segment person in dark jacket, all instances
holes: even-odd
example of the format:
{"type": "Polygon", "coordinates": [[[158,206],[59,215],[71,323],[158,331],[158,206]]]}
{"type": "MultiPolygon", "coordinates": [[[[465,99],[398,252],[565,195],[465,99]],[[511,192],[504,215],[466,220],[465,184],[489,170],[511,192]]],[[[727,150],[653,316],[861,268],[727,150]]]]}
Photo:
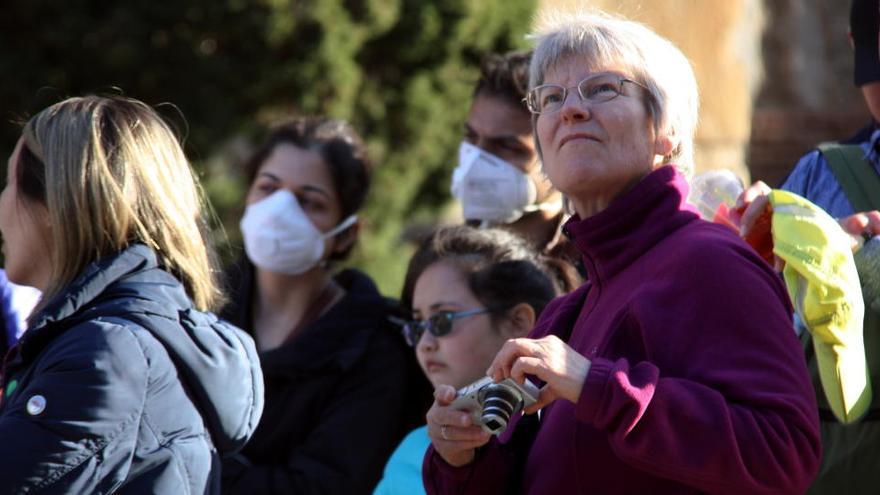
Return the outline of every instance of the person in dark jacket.
{"type": "Polygon", "coordinates": [[[359,226],[356,214],[366,198],[369,181],[368,166],[362,141],[347,123],[324,118],[300,118],[276,127],[246,165],[250,181],[246,210],[241,222],[246,258],[230,271],[231,301],[223,316],[255,336],[267,385],[266,410],[254,436],[240,454],[224,463],[224,491],[228,493],[341,493],[349,494],[368,493],[378,480],[387,457],[411,423],[404,421],[406,386],[413,372],[407,373],[408,351],[401,335],[389,323],[386,302],[368,276],[350,268],[334,275],[332,263],[345,257],[355,243],[359,226]]]}
{"type": "Polygon", "coordinates": [[[206,312],[222,299],[212,275],[211,250],[204,234],[203,200],[182,149],[170,129],[150,107],[136,100],[90,96],[65,100],[39,113],[28,122],[9,162],[7,184],[0,197],[0,225],[9,280],[41,289],[43,296],[29,319],[29,328],[4,361],[0,407],[0,493],[219,493],[220,455],[238,451],[253,432],[262,410],[262,380],[253,339],[206,312]]]}

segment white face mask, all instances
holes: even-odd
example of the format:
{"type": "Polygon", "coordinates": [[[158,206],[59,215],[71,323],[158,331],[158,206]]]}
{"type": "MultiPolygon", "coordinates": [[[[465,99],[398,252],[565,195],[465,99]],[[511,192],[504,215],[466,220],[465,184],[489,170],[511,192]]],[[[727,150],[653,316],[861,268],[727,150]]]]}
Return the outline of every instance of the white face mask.
{"type": "Polygon", "coordinates": [[[302,209],[293,193],[285,189],[280,189],[263,199],[248,206],[240,223],[244,241],[245,252],[252,263],[261,268],[269,271],[293,275],[304,273],[316,265],[323,258],[325,247],[325,240],[346,229],[357,221],[356,215],[351,215],[330,231],[323,233],[317,229],[302,209]]]}
{"type": "Polygon", "coordinates": [[[464,218],[468,220],[480,220],[485,222],[510,223],[517,221],[525,212],[536,211],[546,205],[535,205],[537,194],[535,183],[530,176],[511,164],[467,142],[462,142],[459,151],[459,164],[453,172],[451,191],[453,195],[462,205],[464,218]]]}

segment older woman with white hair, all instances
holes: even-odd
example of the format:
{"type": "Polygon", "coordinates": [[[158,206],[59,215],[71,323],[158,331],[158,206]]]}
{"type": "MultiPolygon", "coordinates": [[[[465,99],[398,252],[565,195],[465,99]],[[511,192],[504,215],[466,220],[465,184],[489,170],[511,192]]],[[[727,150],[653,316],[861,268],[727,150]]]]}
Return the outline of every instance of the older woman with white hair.
{"type": "Polygon", "coordinates": [[[537,34],[528,101],[546,174],[576,210],[563,229],[583,254],[590,282],[551,303],[527,338],[508,340],[487,372],[494,380],[530,378],[541,386],[539,398],[526,412],[542,411],[538,419],[525,415],[496,440],[473,424],[469,413],[452,406],[455,389],[439,385],[427,420],[431,442],[422,471],[428,493],[671,493],[802,493],[816,474],[820,453],[816,406],[802,352],[791,326],[791,305],[778,275],[729,229],[702,221],[687,203],[686,171],[691,168],[698,99],[692,68],[674,45],[638,23],[593,14],[563,17],[537,34]]]}

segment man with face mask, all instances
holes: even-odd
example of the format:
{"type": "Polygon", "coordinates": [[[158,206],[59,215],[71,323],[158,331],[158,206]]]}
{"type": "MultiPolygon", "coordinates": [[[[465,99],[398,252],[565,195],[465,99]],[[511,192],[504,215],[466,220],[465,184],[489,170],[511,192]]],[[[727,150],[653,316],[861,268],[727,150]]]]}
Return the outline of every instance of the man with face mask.
{"type": "Polygon", "coordinates": [[[562,196],[544,176],[537,154],[532,133],[531,117],[524,100],[528,85],[528,75],[531,52],[512,52],[503,55],[491,54],[484,59],[468,116],[464,126],[464,137],[459,149],[459,162],[453,173],[451,191],[461,206],[464,218],[469,224],[481,226],[502,226],[531,241],[534,246],[560,261],[557,271],[560,284],[567,292],[580,282],[573,265],[578,256],[569,257],[564,240],[560,239],[560,227],[564,216],[562,196]]]}

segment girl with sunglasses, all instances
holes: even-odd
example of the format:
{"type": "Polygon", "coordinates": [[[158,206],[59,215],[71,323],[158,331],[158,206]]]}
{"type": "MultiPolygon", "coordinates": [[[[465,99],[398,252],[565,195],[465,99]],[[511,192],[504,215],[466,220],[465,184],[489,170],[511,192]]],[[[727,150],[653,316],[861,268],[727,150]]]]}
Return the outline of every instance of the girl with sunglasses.
{"type": "MultiPolygon", "coordinates": [[[[415,348],[419,364],[433,386],[450,385],[458,389],[482,378],[497,352],[506,340],[526,335],[547,303],[558,294],[549,264],[554,262],[540,256],[522,239],[506,231],[459,226],[440,229],[422,243],[409,264],[401,300],[404,307],[411,309],[414,320],[403,323],[403,331],[408,343],[415,348]]],[[[385,469],[385,475],[373,495],[424,493],[421,472],[422,459],[430,443],[426,428],[422,426],[409,434],[391,457],[385,469]]]]}

